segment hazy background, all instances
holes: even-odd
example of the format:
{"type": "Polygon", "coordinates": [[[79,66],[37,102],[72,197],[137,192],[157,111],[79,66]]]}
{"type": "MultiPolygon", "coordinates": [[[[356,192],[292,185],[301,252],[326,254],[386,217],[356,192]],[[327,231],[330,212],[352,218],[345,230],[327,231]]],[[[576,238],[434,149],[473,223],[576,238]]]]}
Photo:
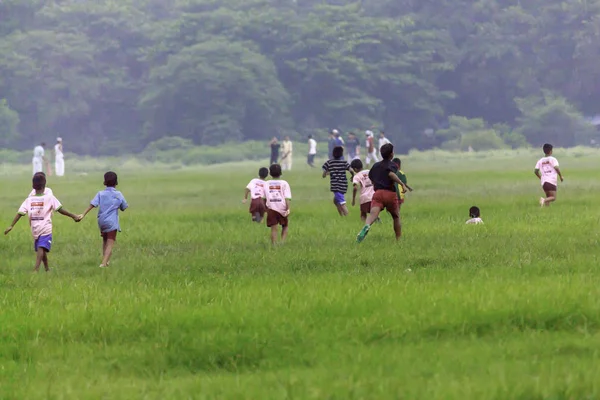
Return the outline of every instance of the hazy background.
{"type": "Polygon", "coordinates": [[[64,138],[67,151],[91,155],[117,155],[141,151],[161,138],[161,147],[188,145],[215,145],[228,141],[262,140],[287,134],[302,142],[309,132],[323,139],[330,128],[363,131],[367,128],[383,129],[402,151],[439,147],[449,150],[515,148],[549,141],[558,146],[595,145],[597,134],[592,117],[600,113],[600,0],[369,0],[357,1],[273,0],[1,0],[0,5],[0,148],[29,149],[42,140],[52,144],[57,135],[64,138]],[[187,140],[162,138],[176,136],[187,140]]]}

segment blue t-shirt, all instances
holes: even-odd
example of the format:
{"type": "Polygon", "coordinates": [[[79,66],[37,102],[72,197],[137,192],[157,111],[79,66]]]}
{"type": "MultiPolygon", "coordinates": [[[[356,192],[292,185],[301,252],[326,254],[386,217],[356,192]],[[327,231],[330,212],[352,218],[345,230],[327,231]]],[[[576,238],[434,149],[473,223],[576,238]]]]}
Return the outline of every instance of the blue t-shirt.
{"type": "Polygon", "coordinates": [[[119,223],[119,219],[118,212],[119,210],[123,211],[128,208],[128,204],[121,192],[112,187],[108,187],[103,191],[98,192],[90,204],[95,207],[98,207],[98,224],[101,232],[121,231],[119,223]]]}

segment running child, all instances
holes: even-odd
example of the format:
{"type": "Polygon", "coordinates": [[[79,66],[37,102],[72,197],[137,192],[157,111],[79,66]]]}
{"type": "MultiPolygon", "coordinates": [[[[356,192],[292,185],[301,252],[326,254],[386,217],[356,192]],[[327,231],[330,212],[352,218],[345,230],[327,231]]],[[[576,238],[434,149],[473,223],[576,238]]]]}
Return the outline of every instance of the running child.
{"type": "Polygon", "coordinates": [[[365,225],[357,236],[358,244],[364,240],[371,228],[371,226],[377,219],[381,211],[385,209],[389,212],[393,219],[396,240],[399,240],[401,236],[401,223],[399,209],[399,201],[394,183],[400,185],[402,189],[406,190],[405,184],[397,177],[397,166],[391,161],[394,157],[393,145],[389,143],[381,147],[381,153],[383,160],[374,164],[369,173],[369,177],[374,187],[374,193],[371,205],[371,212],[368,217],[365,225]]]}
{"type": "Polygon", "coordinates": [[[263,220],[266,209],[264,198],[264,189],[265,181],[270,171],[265,167],[259,169],[259,178],[252,179],[246,187],[243,201],[244,205],[248,199],[248,195],[251,194],[251,202],[249,211],[252,216],[252,221],[259,223],[263,220]]]}
{"type": "MultiPolygon", "coordinates": [[[[44,195],[53,195],[53,190],[48,187],[46,187],[44,191],[44,195]]],[[[46,178],[46,174],[43,172],[37,172],[34,176],[40,175],[44,177],[45,180],[46,178]]],[[[30,196],[32,196],[36,195],[36,190],[34,189],[30,192],[30,196]]]]}
{"type": "Polygon", "coordinates": [[[369,170],[364,170],[362,161],[359,159],[354,159],[351,163],[351,167],[355,174],[353,178],[353,191],[352,206],[355,206],[356,195],[360,190],[360,205],[361,219],[364,223],[366,221],[367,217],[371,210],[371,203],[374,192],[373,185],[369,177],[369,170]]]}
{"type": "MultiPolygon", "coordinates": [[[[413,190],[407,183],[407,178],[405,173],[401,169],[401,160],[398,158],[394,158],[393,163],[397,166],[398,170],[396,174],[398,177],[404,184],[407,189],[412,192],[413,190]]],[[[399,200],[399,207],[401,207],[405,199],[406,189],[401,188],[395,183],[396,190],[399,200]]]]}
{"type": "Polygon", "coordinates": [[[323,173],[322,177],[325,178],[328,174],[330,177],[330,191],[333,192],[334,196],[333,202],[337,209],[340,216],[348,216],[348,209],[346,205],[345,194],[348,188],[348,182],[346,174],[346,171],[349,171],[353,177],[354,173],[351,168],[350,164],[343,159],[343,147],[338,146],[333,149],[333,159],[326,161],[322,168],[323,168],[323,173]]]}
{"type": "Polygon", "coordinates": [[[34,271],[39,271],[40,265],[44,264],[45,271],[49,271],[49,265],[47,253],[51,252],[52,238],[52,216],[54,211],[71,218],[77,223],[82,219],[64,209],[58,199],[51,194],[45,193],[46,177],[42,174],[35,174],[32,180],[33,187],[35,194],[27,198],[22,204],[11,225],[5,230],[4,234],[8,235],[22,216],[28,215],[34,243],[34,249],[36,253],[36,261],[34,271]]]}
{"type": "Polygon", "coordinates": [[[278,164],[272,164],[269,169],[269,173],[273,179],[266,182],[264,194],[266,200],[267,214],[267,227],[271,228],[271,241],[274,246],[277,242],[278,230],[278,225],[282,225],[281,238],[281,243],[285,242],[288,232],[288,218],[291,210],[290,203],[292,198],[291,191],[289,184],[284,180],[278,179],[282,176],[281,166],[278,164]]]}
{"type": "Polygon", "coordinates": [[[560,177],[560,182],[564,181],[557,159],[552,156],[553,152],[553,146],[550,144],[544,144],[543,149],[545,156],[538,161],[535,167],[534,174],[540,179],[542,187],[547,198],[540,198],[540,205],[543,207],[548,205],[556,200],[557,194],[558,177],[560,177]]]}
{"type": "Polygon", "coordinates": [[[100,268],[109,267],[114,245],[116,241],[117,235],[121,230],[118,211],[124,211],[128,208],[128,204],[121,192],[116,190],[118,183],[118,177],[115,172],[109,171],[104,176],[104,183],[106,189],[97,193],[87,209],[80,217],[83,219],[93,208],[98,208],[98,214],[97,218],[99,227],[103,241],[103,259],[100,268]]]}
{"type": "Polygon", "coordinates": [[[469,209],[469,213],[470,219],[466,221],[466,224],[483,224],[483,220],[481,219],[480,210],[477,206],[474,206],[469,209]]]}

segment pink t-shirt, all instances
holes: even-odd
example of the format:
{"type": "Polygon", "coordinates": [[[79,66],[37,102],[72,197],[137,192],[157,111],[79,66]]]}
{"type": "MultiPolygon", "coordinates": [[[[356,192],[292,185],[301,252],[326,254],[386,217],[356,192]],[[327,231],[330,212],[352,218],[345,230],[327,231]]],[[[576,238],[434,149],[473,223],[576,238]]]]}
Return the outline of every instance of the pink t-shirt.
{"type": "MultiPolygon", "coordinates": [[[[44,195],[53,195],[53,191],[50,188],[46,187],[44,191],[44,195]]],[[[34,188],[30,193],[29,196],[35,196],[36,194],[36,192],[34,188]]]]}
{"type": "Polygon", "coordinates": [[[369,170],[364,170],[359,172],[354,176],[353,181],[354,184],[358,184],[361,186],[360,197],[360,204],[364,204],[370,202],[371,202],[372,198],[374,194],[374,188],[372,183],[369,177],[369,170]]]}
{"type": "Polygon", "coordinates": [[[60,202],[51,194],[45,194],[40,196],[36,195],[28,197],[23,203],[19,209],[19,214],[24,215],[28,215],[32,232],[34,239],[38,239],[40,236],[44,236],[52,234],[52,220],[51,220],[53,212],[59,210],[62,206],[60,202]]]}
{"type": "Polygon", "coordinates": [[[558,182],[558,174],[555,168],[559,166],[557,159],[551,156],[540,158],[535,167],[536,170],[540,170],[541,174],[541,184],[548,183],[557,186],[558,182]]]}
{"type": "Polygon", "coordinates": [[[291,199],[292,198],[290,186],[285,180],[270,180],[265,183],[265,189],[266,207],[279,213],[284,217],[288,216],[290,212],[286,204],[286,199],[291,199]]]}
{"type": "Polygon", "coordinates": [[[266,197],[264,195],[264,187],[265,183],[263,180],[259,179],[252,179],[248,185],[247,184],[247,189],[250,190],[252,199],[262,198],[266,197]]]}

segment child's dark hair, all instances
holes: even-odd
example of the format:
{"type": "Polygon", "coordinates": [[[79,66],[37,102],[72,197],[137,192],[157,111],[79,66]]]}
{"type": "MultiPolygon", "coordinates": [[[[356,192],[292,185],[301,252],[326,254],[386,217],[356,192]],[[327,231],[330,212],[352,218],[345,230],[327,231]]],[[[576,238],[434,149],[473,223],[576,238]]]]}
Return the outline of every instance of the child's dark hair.
{"type": "Polygon", "coordinates": [[[361,160],[359,159],[354,159],[353,161],[352,159],[351,165],[350,163],[352,169],[358,170],[362,170],[363,168],[363,164],[361,160]]]}
{"type": "Polygon", "coordinates": [[[339,146],[338,146],[333,149],[332,154],[334,159],[341,159],[343,156],[343,147],[339,146]]]}
{"type": "Polygon", "coordinates": [[[389,160],[392,158],[393,154],[394,147],[393,146],[391,143],[386,143],[388,144],[383,145],[380,150],[381,155],[385,160],[389,160]]]}
{"type": "Polygon", "coordinates": [[[278,164],[272,164],[269,169],[269,171],[270,175],[274,178],[279,178],[282,174],[281,166],[278,164]]]}
{"type": "Polygon", "coordinates": [[[401,160],[399,158],[395,158],[391,161],[395,164],[399,166],[401,165],[401,160]]]}
{"type": "Polygon", "coordinates": [[[111,171],[108,172],[104,174],[104,185],[108,187],[116,187],[118,184],[118,178],[116,173],[111,171]]]}
{"type": "Polygon", "coordinates": [[[476,206],[472,206],[469,210],[469,214],[471,218],[479,218],[480,216],[480,209],[476,206]]]}
{"type": "Polygon", "coordinates": [[[268,175],[269,174],[269,170],[267,168],[263,167],[259,169],[259,176],[261,179],[265,179],[268,175]]]}
{"type": "Polygon", "coordinates": [[[550,144],[547,143],[543,145],[543,150],[546,155],[550,153],[553,149],[553,146],[550,144]]]}
{"type": "Polygon", "coordinates": [[[46,183],[46,175],[43,173],[36,173],[33,177],[32,182],[32,186],[34,190],[39,191],[45,189],[46,183]]]}

